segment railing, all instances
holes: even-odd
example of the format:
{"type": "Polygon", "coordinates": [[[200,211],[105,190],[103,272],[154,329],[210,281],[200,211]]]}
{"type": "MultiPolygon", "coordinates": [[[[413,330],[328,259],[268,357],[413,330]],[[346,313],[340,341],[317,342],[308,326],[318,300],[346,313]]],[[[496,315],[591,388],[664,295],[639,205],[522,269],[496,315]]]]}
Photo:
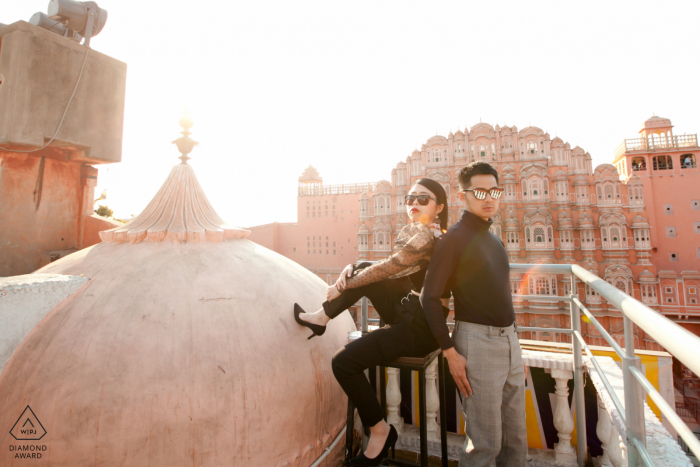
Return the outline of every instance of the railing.
{"type": "Polygon", "coordinates": [[[675,148],[681,148],[698,147],[697,134],[691,135],[682,135],[670,137],[652,138],[643,138],[625,139],[616,149],[614,153],[614,159],[616,160],[625,153],[638,151],[643,152],[648,152],[672,149],[675,148]]]}
{"type": "Polygon", "coordinates": [[[371,183],[342,184],[336,185],[317,185],[299,186],[298,191],[298,196],[314,196],[327,195],[350,194],[369,192],[373,192],[377,184],[378,183],[375,182],[371,183]]]}
{"type": "MultiPolygon", "coordinates": [[[[646,449],[643,391],[650,397],[683,441],[683,446],[700,458],[700,441],[676,413],[676,407],[671,407],[644,375],[641,370],[641,359],[635,356],[633,326],[636,325],[696,374],[700,374],[700,338],[578,265],[566,264],[510,264],[511,271],[522,273],[533,272],[570,275],[572,292],[577,290],[576,284],[578,280],[599,296],[606,299],[623,314],[624,350],[573,293],[567,296],[527,295],[513,295],[514,300],[569,302],[571,329],[536,327],[518,327],[518,332],[545,332],[560,333],[572,336],[574,393],[576,407],[584,407],[583,352],[588,356],[625,427],[625,433],[619,433],[627,439],[627,458],[629,467],[644,465],[651,467],[654,463],[646,449]],[[581,333],[581,311],[585,314],[589,323],[593,325],[621,359],[624,385],[624,407],[581,333]]],[[[587,444],[585,410],[578,410],[576,418],[577,438],[577,463],[581,467],[585,464],[587,444]]],[[[369,323],[380,321],[368,319],[368,302],[364,297],[361,302],[361,330],[367,333],[369,323]]],[[[563,456],[572,456],[571,445],[563,442],[563,456]]],[[[618,457],[619,452],[615,453],[616,445],[611,443],[611,456],[618,457]]],[[[397,376],[392,374],[388,384],[395,385],[397,376]]],[[[604,431],[610,427],[600,424],[604,431]]],[[[560,375],[560,379],[565,380],[567,375],[560,375]]],[[[435,427],[428,421],[434,432],[435,427]]]]}
{"type": "MultiPolygon", "coordinates": [[[[700,375],[700,339],[685,329],[669,320],[637,300],[622,292],[599,277],[577,265],[561,264],[553,265],[531,264],[511,264],[511,270],[522,273],[539,272],[571,275],[571,290],[575,292],[577,279],[608,301],[623,314],[625,349],[623,350],[579,299],[575,293],[565,297],[514,295],[514,298],[565,301],[570,303],[571,330],[547,328],[519,327],[518,331],[538,331],[561,332],[573,335],[574,381],[574,396],[577,407],[584,407],[583,388],[582,349],[586,353],[599,375],[626,428],[628,466],[645,465],[649,467],[654,464],[646,449],[643,391],[647,393],[696,457],[700,457],[700,442],[678,415],[641,372],[640,358],[634,356],[634,342],[633,325],[637,325],[670,353],[694,372],[700,375]],[[621,358],[624,383],[624,408],[581,334],[580,312],[584,313],[588,320],[621,358]]],[[[586,446],[585,414],[581,410],[576,419],[578,446],[586,446]]],[[[585,450],[579,448],[577,458],[579,466],[583,466],[585,461],[585,450]]]]}

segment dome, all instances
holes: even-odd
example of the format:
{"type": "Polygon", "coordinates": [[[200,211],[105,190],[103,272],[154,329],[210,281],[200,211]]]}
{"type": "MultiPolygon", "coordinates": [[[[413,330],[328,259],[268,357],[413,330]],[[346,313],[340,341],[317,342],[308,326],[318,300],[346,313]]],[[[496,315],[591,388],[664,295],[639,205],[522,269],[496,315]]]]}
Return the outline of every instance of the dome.
{"type": "Polygon", "coordinates": [[[570,214],[566,211],[562,211],[558,216],[558,230],[569,230],[573,229],[573,222],[570,214]]]}
{"type": "Polygon", "coordinates": [[[518,222],[517,215],[514,210],[510,210],[506,215],[506,221],[505,225],[507,231],[517,231],[518,229],[518,222]]]}
{"type": "Polygon", "coordinates": [[[370,232],[367,226],[363,223],[360,227],[358,231],[359,234],[369,233],[370,232]]]}
{"type": "Polygon", "coordinates": [[[578,219],[579,229],[584,230],[589,229],[593,229],[595,228],[592,217],[588,212],[584,211],[579,217],[578,219]]]}
{"type": "Polygon", "coordinates": [[[319,174],[317,170],[310,165],[311,166],[307,167],[299,178],[299,181],[322,181],[322,179],[319,174]]]}
{"type": "Polygon", "coordinates": [[[371,198],[367,192],[364,192],[360,194],[360,200],[367,199],[371,198]]]}
{"type": "Polygon", "coordinates": [[[641,125],[640,131],[647,129],[671,128],[673,126],[670,119],[665,118],[657,116],[653,116],[647,120],[641,125]]]}
{"type": "MultiPolygon", "coordinates": [[[[309,465],[319,457],[341,431],[346,421],[347,400],[331,372],[331,358],[356,327],[347,311],[331,322],[324,336],[308,341],[309,330],[295,324],[291,307],[295,301],[308,310],[318,309],[328,285],[304,267],[244,238],[248,231],[226,227],[211,208],[190,166],[184,164],[173,169],[158,194],[142,214],[127,225],[107,233],[101,243],[66,256],[36,272],[87,276],[88,281],[84,286],[49,312],[16,349],[0,377],[0,426],[11,427],[28,404],[47,429],[41,443],[50,445],[51,465],[126,465],[133,467],[152,465],[237,465],[262,466],[309,465]]],[[[339,458],[343,443],[338,443],[331,457],[339,458]]]]}
{"type": "Polygon", "coordinates": [[[554,181],[563,181],[568,180],[568,174],[561,170],[558,170],[554,175],[552,179],[554,181]]]}
{"type": "Polygon", "coordinates": [[[632,229],[641,228],[648,228],[649,226],[647,219],[646,219],[640,215],[638,215],[633,218],[631,227],[632,229]]]}
{"type": "Polygon", "coordinates": [[[638,280],[641,282],[653,282],[656,280],[656,276],[652,273],[646,269],[639,274],[639,276],[638,280]]]}

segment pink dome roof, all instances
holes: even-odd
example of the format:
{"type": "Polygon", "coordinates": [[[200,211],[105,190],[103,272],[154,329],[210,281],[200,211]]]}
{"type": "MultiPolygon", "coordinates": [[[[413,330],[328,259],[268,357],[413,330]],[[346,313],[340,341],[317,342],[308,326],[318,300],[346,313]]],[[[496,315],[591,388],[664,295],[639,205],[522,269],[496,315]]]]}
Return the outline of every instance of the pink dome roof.
{"type": "MultiPolygon", "coordinates": [[[[346,398],[332,374],[330,357],[347,342],[349,332],[356,329],[348,312],[331,321],[324,336],[308,341],[309,330],[294,323],[292,308],[295,301],[308,310],[316,310],[325,298],[326,283],[300,265],[242,237],[240,230],[224,228],[205,199],[190,167],[173,170],[155,199],[138,219],[108,235],[116,241],[99,243],[54,262],[36,272],[81,275],[90,279],[85,286],[55,307],[18,347],[0,375],[0,426],[12,426],[28,404],[48,431],[40,442],[49,446],[51,465],[124,465],[128,467],[202,465],[274,466],[311,464],[324,452],[346,423],[346,398]],[[155,230],[144,220],[168,218],[155,230]],[[119,241],[120,229],[129,243],[119,241]]],[[[5,431],[0,436],[0,464],[5,465],[10,441],[15,442],[5,431]]],[[[339,459],[341,442],[325,463],[339,459]]]]}

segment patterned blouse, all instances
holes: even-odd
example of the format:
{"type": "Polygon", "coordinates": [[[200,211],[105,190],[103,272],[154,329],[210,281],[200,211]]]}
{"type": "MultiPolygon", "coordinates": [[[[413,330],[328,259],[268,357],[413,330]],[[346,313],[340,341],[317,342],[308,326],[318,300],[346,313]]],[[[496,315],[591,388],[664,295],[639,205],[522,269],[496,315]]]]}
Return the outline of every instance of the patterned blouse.
{"type": "Polygon", "coordinates": [[[427,267],[436,239],[430,227],[420,222],[415,222],[402,228],[395,242],[394,252],[388,258],[361,270],[351,277],[347,279],[346,288],[356,288],[387,279],[394,279],[407,276],[427,267]]]}

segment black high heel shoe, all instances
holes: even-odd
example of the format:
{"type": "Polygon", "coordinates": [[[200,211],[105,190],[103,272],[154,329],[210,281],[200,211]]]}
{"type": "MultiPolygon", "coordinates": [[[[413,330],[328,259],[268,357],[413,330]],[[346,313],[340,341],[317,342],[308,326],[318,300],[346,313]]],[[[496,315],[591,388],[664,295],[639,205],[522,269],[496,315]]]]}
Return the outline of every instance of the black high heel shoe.
{"type": "Polygon", "coordinates": [[[294,316],[297,323],[301,325],[309,328],[314,333],[307,338],[310,339],[315,336],[320,336],[324,334],[326,329],[326,326],[317,325],[301,320],[299,315],[306,312],[296,303],[294,305],[294,316]]]}
{"type": "Polygon", "coordinates": [[[349,464],[353,466],[374,467],[379,466],[386,457],[388,457],[389,449],[393,448],[398,438],[398,434],[393,425],[390,425],[390,432],[386,440],[383,448],[379,455],[374,458],[367,458],[364,453],[362,453],[351,460],[349,464]]]}

